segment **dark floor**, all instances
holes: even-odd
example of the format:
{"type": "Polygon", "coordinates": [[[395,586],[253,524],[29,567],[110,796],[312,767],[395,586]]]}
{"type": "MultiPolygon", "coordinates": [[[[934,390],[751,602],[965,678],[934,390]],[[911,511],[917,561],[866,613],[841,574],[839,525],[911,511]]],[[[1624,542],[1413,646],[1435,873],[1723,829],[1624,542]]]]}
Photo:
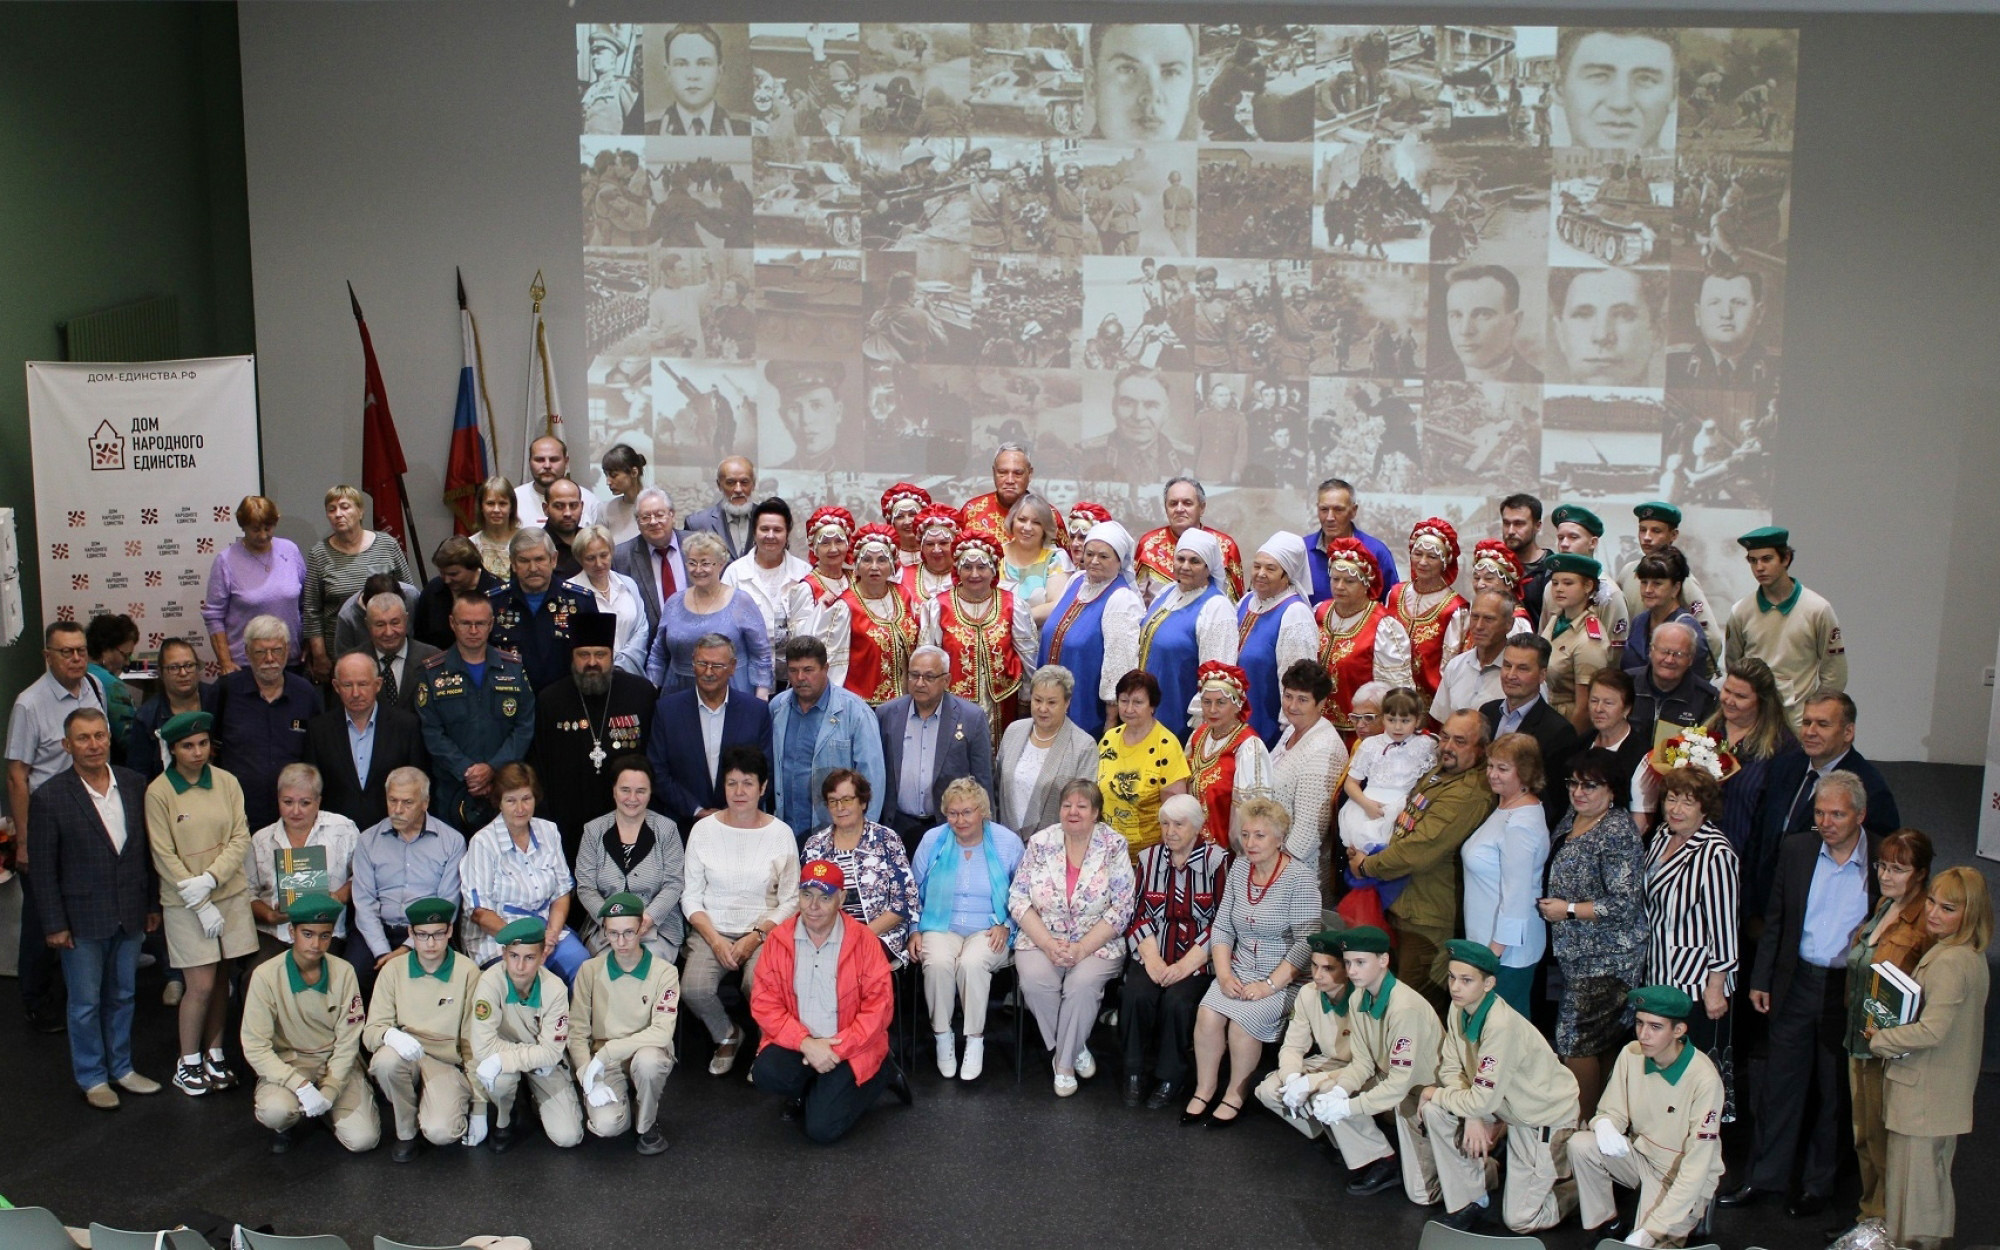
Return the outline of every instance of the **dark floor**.
{"type": "MultiPolygon", "coordinates": [[[[0,991],[0,1192],[17,1205],[48,1205],[67,1221],[142,1228],[202,1209],[287,1233],[337,1232],[360,1250],[379,1232],[417,1243],[446,1243],[477,1232],[525,1234],[542,1250],[650,1245],[669,1239],[712,1247],[814,1243],[846,1247],[934,1247],[1061,1243],[1112,1246],[1415,1247],[1426,1216],[1396,1193],[1350,1199],[1334,1163],[1257,1107],[1230,1133],[1178,1128],[1174,1112],[1125,1111],[1116,1095],[1115,1062],[1071,1100],[1056,1100],[1038,1052],[1017,1090],[998,1014],[987,1076],[975,1086],[939,1079],[927,1057],[917,1060],[913,1110],[886,1098],[841,1145],[810,1147],[742,1077],[709,1078],[703,1042],[670,1082],[664,1124],[673,1148],[661,1158],[638,1158],[629,1139],[557,1151],[538,1136],[504,1157],[452,1147],[397,1167],[383,1150],[350,1158],[323,1132],[305,1136],[288,1156],[270,1157],[245,1090],[193,1100],[170,1090],[107,1115],[86,1108],[71,1081],[63,1038],[25,1032],[11,987],[0,991]]],[[[1888,765],[1906,820],[1939,836],[1941,860],[1967,863],[1979,787],[1977,770],[1888,765]]],[[[1979,1089],[1978,1132],[1961,1140],[1957,1164],[1960,1246],[2000,1239],[2000,1080],[1989,1075],[1979,1089]]],[[[1728,1249],[1818,1250],[1827,1217],[1794,1222],[1771,1205],[1721,1214],[1715,1240],[1728,1249]]],[[[164,1079],[172,1057],[171,1013],[158,1005],[159,977],[142,972],[137,1047],[141,1070],[164,1079]]],[[[1572,1225],[1543,1236],[1551,1250],[1580,1250],[1595,1243],[1572,1225]]]]}

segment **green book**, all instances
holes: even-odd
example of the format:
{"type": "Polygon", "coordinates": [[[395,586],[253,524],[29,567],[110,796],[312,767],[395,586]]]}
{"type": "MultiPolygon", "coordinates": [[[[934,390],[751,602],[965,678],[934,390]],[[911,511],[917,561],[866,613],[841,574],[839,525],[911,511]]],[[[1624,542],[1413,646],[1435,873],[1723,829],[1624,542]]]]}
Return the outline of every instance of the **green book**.
{"type": "Polygon", "coordinates": [[[307,846],[300,848],[280,847],[273,853],[278,909],[283,912],[303,893],[330,892],[330,880],[325,848],[321,846],[307,846]]]}
{"type": "Polygon", "coordinates": [[[1870,966],[1870,985],[1863,1001],[1863,1009],[1874,1021],[1878,1029],[1894,1028],[1911,1022],[1917,1018],[1921,1005],[1921,986],[1894,964],[1882,960],[1870,966]]]}

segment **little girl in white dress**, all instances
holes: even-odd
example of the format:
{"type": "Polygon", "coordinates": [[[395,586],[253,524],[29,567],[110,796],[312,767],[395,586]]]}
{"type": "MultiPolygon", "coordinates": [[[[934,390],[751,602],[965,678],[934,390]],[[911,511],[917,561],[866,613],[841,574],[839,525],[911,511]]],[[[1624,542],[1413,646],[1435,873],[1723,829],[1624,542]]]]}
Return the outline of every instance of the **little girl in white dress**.
{"type": "Polygon", "coordinates": [[[1387,693],[1381,700],[1381,732],[1357,743],[1343,788],[1348,801],[1342,805],[1337,822],[1342,843],[1367,855],[1387,846],[1394,824],[1415,784],[1436,764],[1436,739],[1417,732],[1422,716],[1422,701],[1417,691],[1401,687],[1387,693]]]}

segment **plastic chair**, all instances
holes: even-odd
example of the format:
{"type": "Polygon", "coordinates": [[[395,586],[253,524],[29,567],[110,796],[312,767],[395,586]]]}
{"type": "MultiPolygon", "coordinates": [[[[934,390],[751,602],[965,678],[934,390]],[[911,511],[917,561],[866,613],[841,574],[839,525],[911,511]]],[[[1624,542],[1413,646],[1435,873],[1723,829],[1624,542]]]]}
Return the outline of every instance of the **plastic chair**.
{"type": "Polygon", "coordinates": [[[0,1209],[0,1245],[10,1250],[75,1250],[75,1246],[61,1221],[48,1208],[36,1207],[0,1209]]]}
{"type": "MultiPolygon", "coordinates": [[[[1598,1245],[1597,1250],[1629,1250],[1624,1240],[1615,1238],[1611,1238],[1601,1241],[1598,1245]]],[[[1720,1246],[1714,1242],[1698,1246],[1688,1247],[1687,1250],[1720,1250],[1720,1246]]],[[[1758,1250],[1752,1247],[1748,1250],[1758,1250]]]]}
{"type": "Polygon", "coordinates": [[[239,1227],[239,1232],[249,1250],[350,1250],[346,1242],[338,1236],[329,1234],[293,1236],[259,1232],[239,1227]]]}
{"type": "Polygon", "coordinates": [[[1544,1250],[1544,1243],[1538,1238],[1522,1235],[1493,1236],[1455,1230],[1435,1221],[1430,1221],[1424,1225],[1418,1250],[1527,1250],[1544,1250]]]}
{"type": "Polygon", "coordinates": [[[411,1243],[405,1243],[394,1241],[382,1235],[376,1235],[373,1240],[373,1250],[464,1250],[464,1246],[422,1246],[411,1243]]]}
{"type": "Polygon", "coordinates": [[[120,1230],[93,1222],[89,1227],[93,1250],[153,1250],[162,1245],[169,1250],[209,1250],[209,1244],[199,1233],[188,1229],[166,1231],[163,1238],[159,1232],[120,1230]]]}

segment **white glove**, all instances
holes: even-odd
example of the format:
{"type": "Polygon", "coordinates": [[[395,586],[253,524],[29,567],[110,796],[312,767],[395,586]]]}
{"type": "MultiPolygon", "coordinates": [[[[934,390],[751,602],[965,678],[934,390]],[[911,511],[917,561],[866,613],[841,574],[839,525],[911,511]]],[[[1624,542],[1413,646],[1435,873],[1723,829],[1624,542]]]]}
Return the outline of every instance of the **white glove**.
{"type": "Polygon", "coordinates": [[[191,909],[199,908],[206,902],[218,883],[213,874],[205,872],[194,877],[179,881],[176,887],[185,906],[191,909]]]}
{"type": "Polygon", "coordinates": [[[618,1101],[618,1096],[606,1085],[599,1084],[591,1088],[587,1095],[588,1103],[594,1107],[606,1107],[612,1105],[618,1101]]]}
{"type": "Polygon", "coordinates": [[[225,927],[223,914],[211,902],[204,902],[194,909],[205,936],[212,939],[221,937],[225,927]]]}
{"type": "Polygon", "coordinates": [[[1296,1073],[1286,1079],[1281,1086],[1282,1100],[1284,1105],[1295,1114],[1301,1109],[1311,1096],[1311,1086],[1309,1078],[1303,1073],[1296,1073]]]}
{"type": "Polygon", "coordinates": [[[1330,1126],[1347,1118],[1352,1113],[1348,1093],[1343,1089],[1337,1087],[1317,1095],[1311,1101],[1311,1110],[1314,1117],[1330,1126]]]}
{"type": "Polygon", "coordinates": [[[488,1130],[487,1118],[482,1114],[474,1114],[468,1117],[468,1126],[460,1144],[469,1147],[477,1147],[485,1140],[488,1130]]]}
{"type": "Polygon", "coordinates": [[[532,1070],[533,1075],[544,1078],[547,1078],[553,1075],[559,1065],[552,1064],[547,1066],[532,1070]]]}
{"type": "Polygon", "coordinates": [[[495,1084],[503,1071],[502,1059],[496,1054],[487,1057],[476,1067],[476,1074],[489,1093],[493,1092],[495,1084]]]}
{"type": "MultiPolygon", "coordinates": [[[[602,1078],[605,1068],[604,1062],[600,1056],[592,1059],[583,1071],[580,1077],[580,1083],[586,1094],[591,1093],[602,1078]]],[[[600,1102],[592,1105],[605,1105],[600,1102]]]]}
{"type": "Polygon", "coordinates": [[[304,1115],[310,1118],[316,1118],[331,1110],[332,1104],[321,1092],[316,1085],[309,1083],[298,1088],[295,1092],[304,1115]]]}
{"type": "Polygon", "coordinates": [[[424,1052],[422,1044],[417,1038],[393,1026],[384,1033],[383,1042],[390,1047],[407,1062],[416,1062],[424,1052]]]}
{"type": "Polygon", "coordinates": [[[1614,1128],[1609,1120],[1600,1118],[1593,1122],[1593,1129],[1600,1153],[1607,1158],[1624,1158],[1630,1153],[1630,1145],[1626,1138],[1614,1128]]]}
{"type": "Polygon", "coordinates": [[[1635,1230],[1624,1239],[1624,1244],[1639,1247],[1654,1247],[1656,1243],[1651,1233],[1642,1228],[1635,1230]]]}

